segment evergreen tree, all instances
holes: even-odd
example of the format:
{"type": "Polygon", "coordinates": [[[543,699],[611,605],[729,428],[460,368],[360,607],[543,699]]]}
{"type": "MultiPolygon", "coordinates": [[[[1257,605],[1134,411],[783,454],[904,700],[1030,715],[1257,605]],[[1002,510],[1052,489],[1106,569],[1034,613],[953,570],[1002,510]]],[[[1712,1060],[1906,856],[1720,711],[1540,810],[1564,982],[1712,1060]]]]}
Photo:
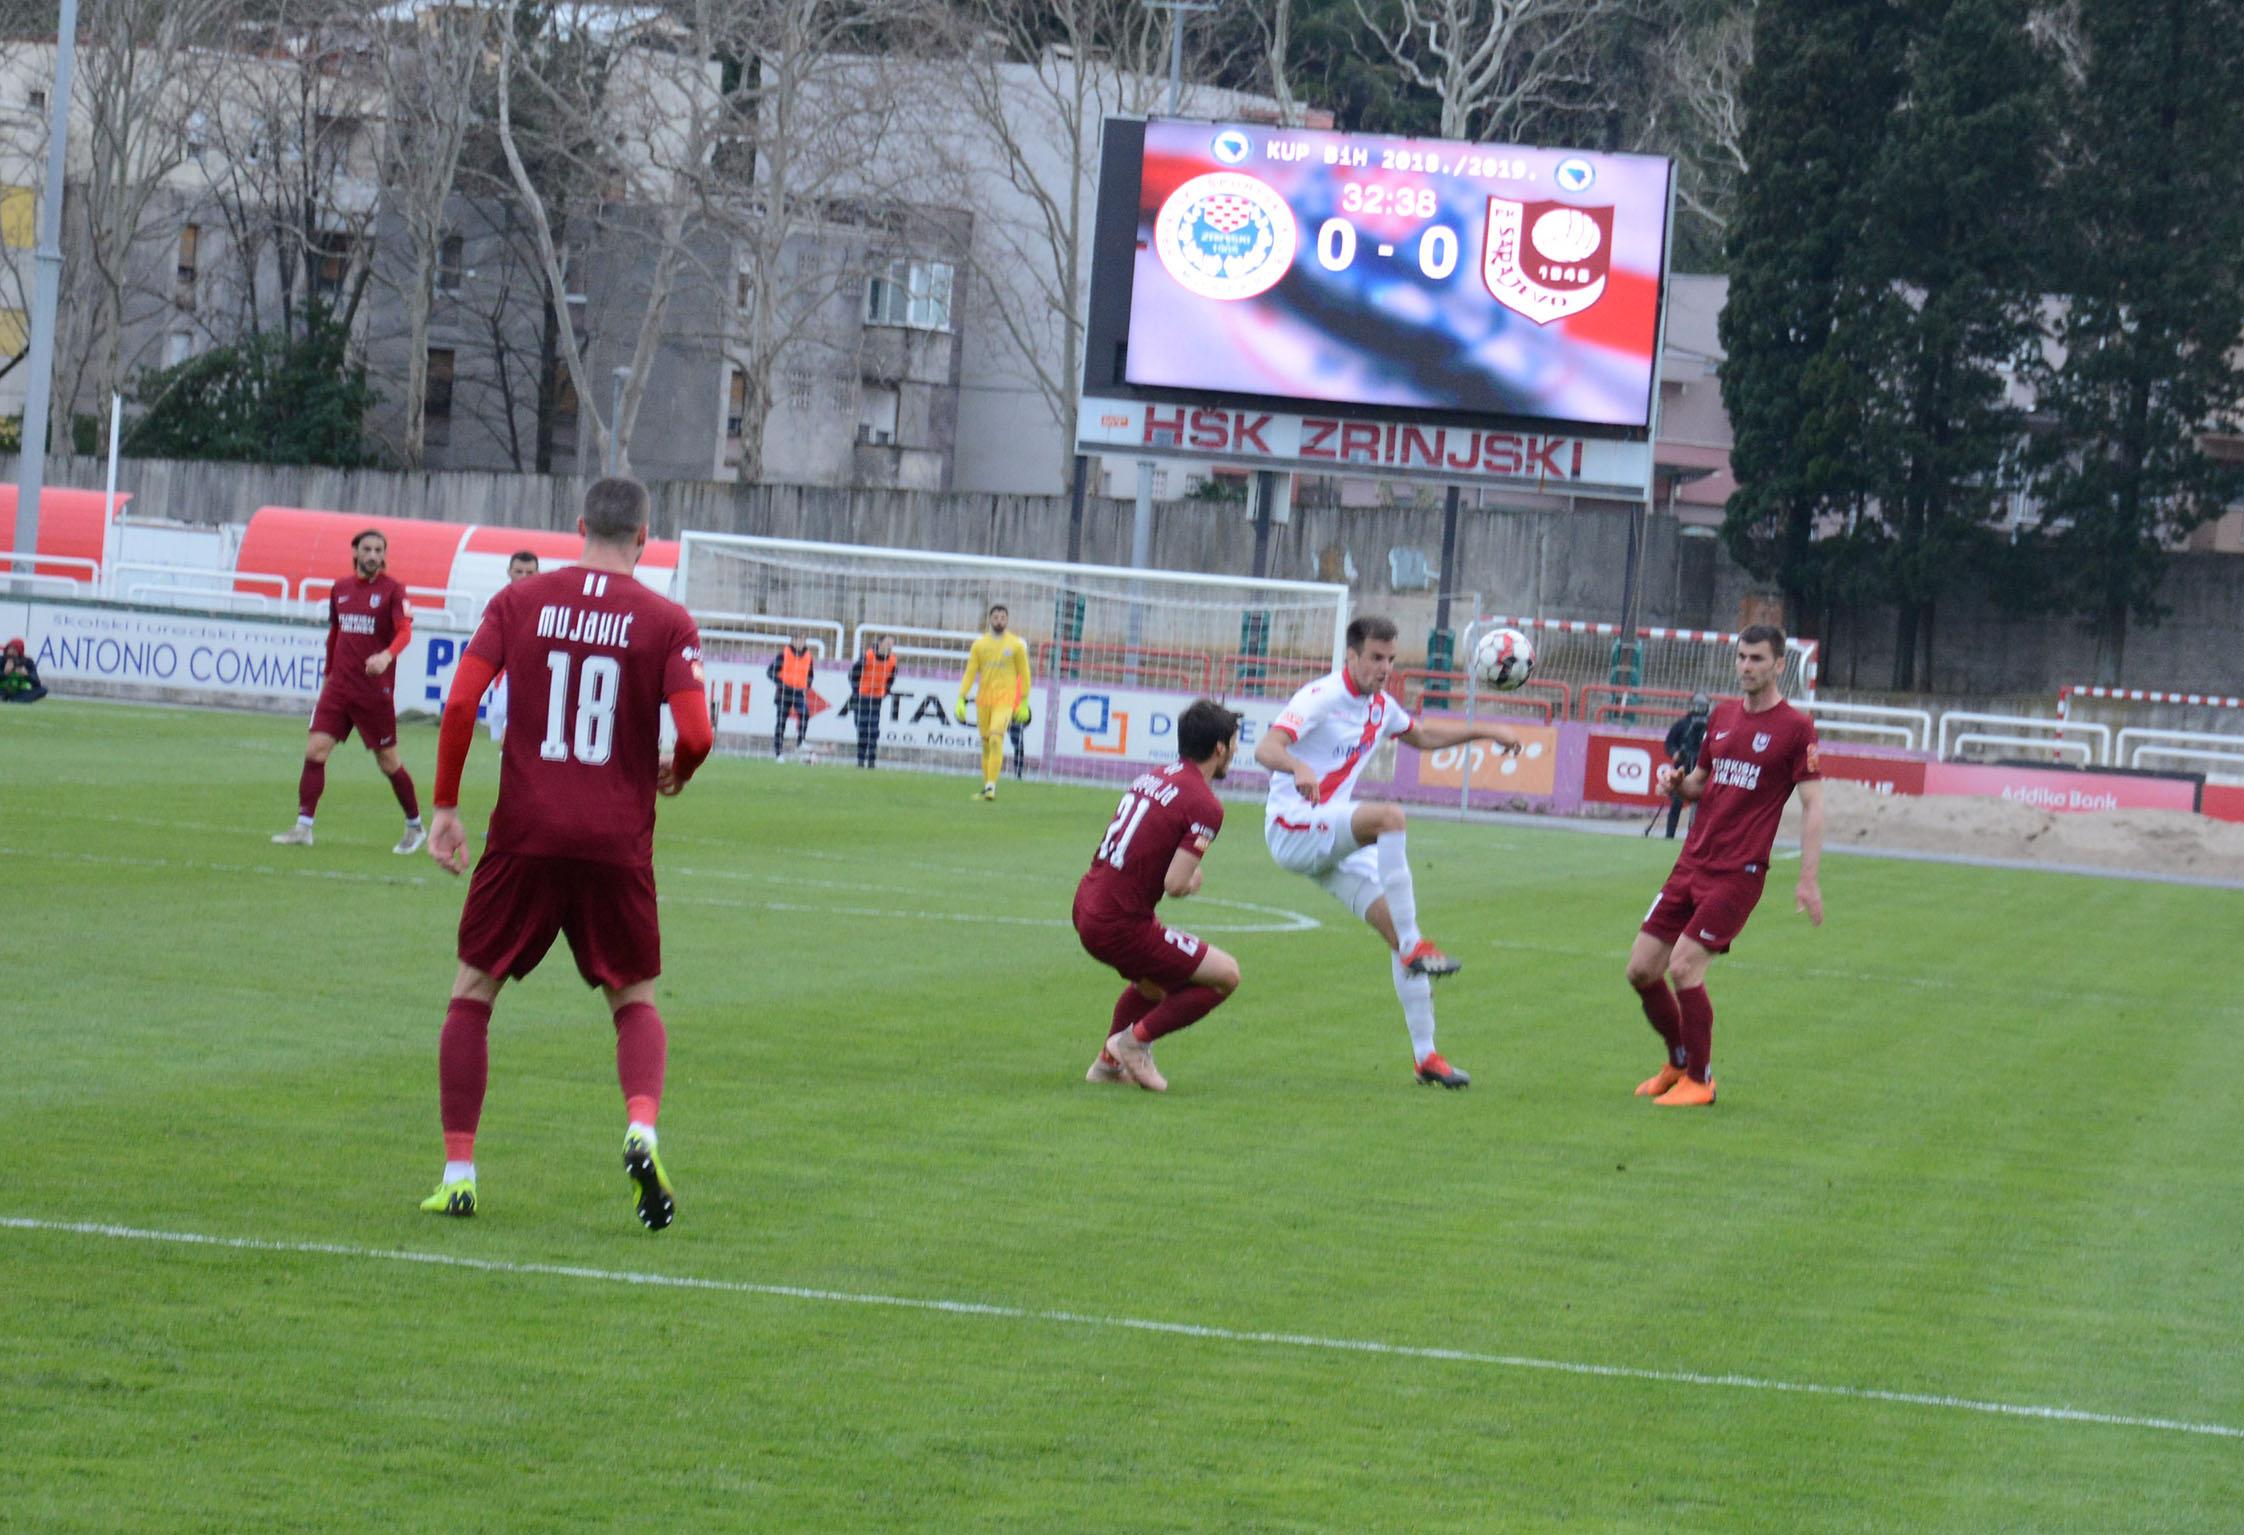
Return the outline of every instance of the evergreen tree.
{"type": "Polygon", "coordinates": [[[2244,328],[2244,120],[2237,93],[2244,76],[2244,0],[2082,0],[2074,41],[2081,64],[2068,99],[2055,206],[2065,254],[2055,356],[2034,374],[2038,414],[2047,422],[2033,456],[2050,595],[2062,609],[2087,616],[2098,636],[2100,681],[2119,681],[2130,619],[2156,622],[2167,549],[2242,491],[2236,470],[2208,458],[2198,440],[2209,426],[2233,429],[2244,409],[2244,379],[2234,361],[2244,328]]]}
{"type": "Polygon", "coordinates": [[[1929,685],[1932,616],[1937,600],[1986,565],[2004,495],[2001,467],[2024,433],[2025,414],[2007,383],[2034,350],[2047,264],[2037,238],[2049,136],[2052,75],[2028,34],[2025,0],[1920,0],[1911,9],[1903,95],[1877,155],[1865,169],[1862,257],[1870,276],[1861,296],[1870,346],[1864,468],[1877,515],[1857,522],[1876,595],[1896,610],[1892,684],[1897,690],[1929,685]]]}
{"type": "Polygon", "coordinates": [[[1833,600],[1849,592],[1858,526],[1873,490],[1866,458],[1873,336],[1880,294],[1862,236],[1869,223],[1869,191],[1862,171],[1878,159],[1900,87],[1903,17],[1890,0],[1762,0],[1757,12],[1753,62],[1741,86],[1746,122],[1740,146],[1751,169],[1726,236],[1731,283],[1719,330],[1726,354],[1720,384],[1734,434],[1732,464],[1740,485],[1728,508],[1723,535],[1731,551],[1749,571],[1782,587],[1793,627],[1819,633],[1833,600]]]}
{"type": "Polygon", "coordinates": [[[364,418],[376,399],[363,363],[351,358],[348,332],[338,320],[315,305],[307,315],[302,336],[267,330],[207,351],[174,367],[144,373],[132,396],[145,413],[127,429],[123,450],[135,456],[354,467],[374,462],[362,434],[364,418]]]}

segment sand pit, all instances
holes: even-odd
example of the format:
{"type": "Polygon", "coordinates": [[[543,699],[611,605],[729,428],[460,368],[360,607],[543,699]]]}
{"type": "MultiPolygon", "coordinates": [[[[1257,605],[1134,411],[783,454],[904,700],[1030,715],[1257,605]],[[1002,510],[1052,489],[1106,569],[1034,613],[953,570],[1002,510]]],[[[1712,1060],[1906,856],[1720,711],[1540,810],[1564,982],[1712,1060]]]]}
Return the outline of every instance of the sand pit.
{"type": "MultiPolygon", "coordinates": [[[[2244,825],[2180,811],[2130,809],[2059,814],[1993,798],[1882,795],[1861,784],[1832,780],[1825,785],[1826,847],[1940,854],[2146,874],[2244,882],[2244,825]]],[[[1796,798],[1787,808],[1779,837],[1798,839],[1800,809],[1796,798]]]]}

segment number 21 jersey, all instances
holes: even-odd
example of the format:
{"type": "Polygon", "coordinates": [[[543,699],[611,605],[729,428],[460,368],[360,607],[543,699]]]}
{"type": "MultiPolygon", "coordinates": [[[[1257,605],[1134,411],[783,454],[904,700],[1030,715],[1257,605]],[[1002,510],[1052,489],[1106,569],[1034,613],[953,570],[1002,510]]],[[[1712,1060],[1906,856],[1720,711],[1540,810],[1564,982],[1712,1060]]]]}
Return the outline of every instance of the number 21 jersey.
{"type": "Polygon", "coordinates": [[[504,671],[511,719],[503,743],[500,788],[487,839],[488,851],[629,865],[651,860],[662,705],[671,694],[703,688],[698,630],[685,609],[627,576],[571,566],[507,585],[493,598],[467,651],[504,671]]]}
{"type": "Polygon", "coordinates": [[[1204,856],[1221,827],[1224,808],[1196,764],[1181,759],[1164,768],[1141,773],[1126,790],[1078,888],[1075,906],[1079,925],[1149,918],[1164,893],[1164,880],[1175,854],[1183,848],[1204,856]]]}

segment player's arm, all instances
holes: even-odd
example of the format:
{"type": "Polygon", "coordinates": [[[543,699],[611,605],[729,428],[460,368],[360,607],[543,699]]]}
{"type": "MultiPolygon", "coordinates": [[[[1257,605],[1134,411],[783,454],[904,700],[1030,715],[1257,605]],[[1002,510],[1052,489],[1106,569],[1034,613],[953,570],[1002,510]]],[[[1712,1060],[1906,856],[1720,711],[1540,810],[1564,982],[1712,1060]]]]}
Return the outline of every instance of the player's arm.
{"type": "Polygon", "coordinates": [[[409,644],[412,638],[411,611],[408,601],[401,587],[397,595],[393,623],[394,633],[392,642],[384,649],[367,658],[365,668],[369,676],[378,676],[386,672],[409,644]]]}
{"type": "Polygon", "coordinates": [[[1015,697],[1014,722],[1026,724],[1030,717],[1030,705],[1031,673],[1029,652],[1026,642],[1016,637],[1016,654],[1017,686],[1015,697]]]}
{"type": "Polygon", "coordinates": [[[1318,777],[1314,769],[1289,750],[1299,737],[1285,720],[1280,720],[1259,736],[1253,757],[1257,765],[1275,774],[1283,774],[1292,778],[1303,798],[1315,805],[1319,797],[1318,777]]]}
{"type": "Polygon", "coordinates": [[[467,862],[466,839],[457,812],[461,779],[473,740],[478,704],[500,670],[493,662],[472,650],[462,658],[446,698],[440,728],[429,840],[430,856],[454,875],[463,872],[467,862]]]}
{"type": "Polygon", "coordinates": [[[1433,719],[1419,716],[1409,728],[1397,735],[1398,741],[1422,751],[1430,751],[1478,740],[1488,741],[1500,747],[1505,754],[1517,753],[1523,744],[1517,734],[1505,726],[1489,721],[1458,719],[1433,719]]]}
{"type": "Polygon", "coordinates": [[[1166,896],[1180,898],[1194,895],[1201,888],[1203,875],[1202,860],[1206,847],[1204,842],[1194,840],[1181,845],[1176,851],[1164,876],[1163,886],[1166,896]]]}
{"type": "Polygon", "coordinates": [[[658,762],[657,792],[666,796],[677,795],[713,751],[714,732],[705,690],[700,687],[671,693],[667,699],[676,729],[676,740],[672,754],[658,762]]]}
{"type": "Polygon", "coordinates": [[[672,753],[658,758],[656,787],[659,794],[670,796],[678,794],[713,750],[714,722],[707,702],[705,671],[698,628],[681,613],[666,656],[663,686],[677,736],[672,753]]]}
{"type": "Polygon", "coordinates": [[[1662,794],[1671,794],[1686,803],[1695,803],[1701,796],[1708,781],[1709,765],[1703,762],[1688,774],[1680,774],[1673,763],[1662,763],[1656,773],[1655,792],[1662,794]]]}
{"type": "Polygon", "coordinates": [[[1820,858],[1824,832],[1823,784],[1818,778],[1797,784],[1802,810],[1801,871],[1796,890],[1796,911],[1807,913],[1812,925],[1820,926],[1823,919],[1823,904],[1819,884],[1820,858]]]}
{"type": "Polygon", "coordinates": [[[323,683],[326,674],[332,673],[339,640],[339,610],[334,591],[330,589],[328,629],[325,644],[325,656],[323,668],[323,683]]]}
{"type": "Polygon", "coordinates": [[[977,638],[970,648],[968,659],[958,688],[956,713],[961,719],[965,718],[969,696],[981,668],[986,648],[982,639],[977,638]]]}

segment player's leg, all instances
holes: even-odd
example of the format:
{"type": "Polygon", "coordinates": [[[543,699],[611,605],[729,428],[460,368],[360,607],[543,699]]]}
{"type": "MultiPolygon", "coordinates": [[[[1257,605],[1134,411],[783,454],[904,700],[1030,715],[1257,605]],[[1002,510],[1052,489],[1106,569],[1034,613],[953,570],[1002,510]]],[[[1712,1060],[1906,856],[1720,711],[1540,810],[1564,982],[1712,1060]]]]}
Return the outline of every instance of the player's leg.
{"type": "Polygon", "coordinates": [[[1149,981],[1136,981],[1125,985],[1115,1002],[1099,1053],[1086,1073],[1086,1080],[1095,1083],[1117,1083],[1130,1081],[1110,1049],[1115,1037],[1139,1023],[1166,994],[1163,988],[1149,981]]]}
{"type": "Polygon", "coordinates": [[[322,719],[330,711],[324,696],[307,739],[299,780],[299,808],[295,824],[289,831],[274,835],[271,840],[276,844],[310,846],[314,840],[314,823],[318,803],[324,791],[326,763],[342,736],[349,732],[348,719],[322,719]]]}
{"type": "Polygon", "coordinates": [[[676,1216],[675,1192],[661,1160],[656,1126],[667,1066],[667,1030],[654,1001],[661,954],[657,896],[651,863],[627,866],[570,864],[557,882],[565,886],[567,911],[561,926],[585,981],[600,986],[609,1004],[616,1034],[616,1068],[627,1120],[623,1157],[640,1221],[654,1232],[666,1228],[676,1216]]]}
{"type": "Polygon", "coordinates": [[[997,782],[1002,773],[1005,742],[1006,721],[1002,713],[993,710],[978,718],[978,725],[983,783],[979,798],[992,801],[996,796],[997,782]]]}
{"type": "Polygon", "coordinates": [[[1201,956],[1187,984],[1171,989],[1130,1031],[1133,1037],[1147,1045],[1195,1023],[1235,993],[1240,983],[1240,970],[1235,957],[1195,938],[1201,956]]]}
{"type": "Polygon", "coordinates": [[[1405,970],[1435,980],[1457,972],[1462,965],[1423,937],[1418,925],[1413,878],[1407,856],[1405,811],[1397,804],[1363,803],[1355,806],[1349,820],[1349,832],[1356,846],[1375,848],[1384,900],[1392,923],[1391,941],[1405,970]]]}
{"type": "Polygon", "coordinates": [[[400,840],[393,849],[393,853],[404,855],[419,851],[427,842],[415,786],[395,742],[394,707],[390,712],[389,744],[377,747],[375,752],[376,764],[388,780],[404,817],[404,828],[400,840]]]}
{"type": "Polygon", "coordinates": [[[437,1189],[420,1204],[429,1213],[466,1217],[476,1214],[476,1179],[474,1145],[488,1084],[488,1027],[495,999],[503,983],[502,979],[462,960],[455,979],[440,1036],[439,1049],[440,1114],[445,1152],[445,1166],[437,1189]]]}
{"type": "Polygon", "coordinates": [[[617,1074],[626,1104],[627,1125],[623,1156],[626,1171],[637,1190],[636,1211],[649,1230],[665,1229],[675,1217],[675,1194],[660,1157],[656,1126],[667,1063],[667,1031],[654,1003],[655,982],[650,979],[626,986],[604,988],[615,1026],[617,1074]]]}
{"type": "MultiPolygon", "coordinates": [[[[1685,1058],[1682,1017],[1675,994],[1667,981],[1669,959],[1674,947],[1674,939],[1657,936],[1649,930],[1637,933],[1625,970],[1629,984],[1638,994],[1646,1020],[1663,1041],[1667,1057],[1659,1070],[1636,1087],[1637,1096],[1656,1097],[1671,1089],[1684,1076],[1685,1058]]],[[[1655,901],[1655,911],[1666,899],[1665,893],[1655,901]]]]}
{"type": "Polygon", "coordinates": [[[1684,1059],[1683,1077],[1653,1101],[1662,1106],[1707,1106],[1715,1102],[1715,1087],[1711,1072],[1711,1047],[1714,1013],[1703,981],[1713,953],[1693,936],[1687,935],[1676,941],[1666,971],[1673,984],[1681,1022],[1680,1027],[1684,1059]]]}

